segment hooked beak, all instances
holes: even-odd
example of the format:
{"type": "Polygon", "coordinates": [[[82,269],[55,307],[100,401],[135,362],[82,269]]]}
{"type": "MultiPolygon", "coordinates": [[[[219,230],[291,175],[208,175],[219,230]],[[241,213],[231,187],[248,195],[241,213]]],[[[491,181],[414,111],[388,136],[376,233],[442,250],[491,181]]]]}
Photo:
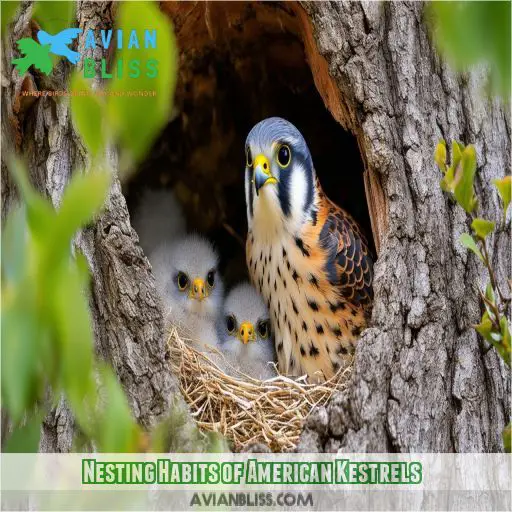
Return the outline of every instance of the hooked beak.
{"type": "Polygon", "coordinates": [[[270,164],[266,156],[260,154],[255,158],[254,163],[254,182],[257,195],[259,195],[260,188],[267,184],[272,183],[277,183],[277,179],[271,174],[270,164]]]}
{"type": "Polygon", "coordinates": [[[204,280],[200,278],[195,278],[190,289],[189,296],[191,299],[195,299],[201,301],[207,297],[207,293],[205,285],[204,280]]]}
{"type": "Polygon", "coordinates": [[[243,322],[240,326],[238,335],[238,339],[243,343],[246,344],[250,341],[255,341],[256,337],[254,327],[251,322],[243,322]]]}

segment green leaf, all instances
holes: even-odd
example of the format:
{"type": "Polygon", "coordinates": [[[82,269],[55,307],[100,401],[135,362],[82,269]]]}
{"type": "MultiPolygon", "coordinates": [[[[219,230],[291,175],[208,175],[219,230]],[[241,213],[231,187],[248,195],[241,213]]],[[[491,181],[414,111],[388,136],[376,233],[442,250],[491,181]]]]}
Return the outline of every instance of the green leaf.
{"type": "Polygon", "coordinates": [[[54,315],[53,319],[58,337],[60,350],[61,360],[60,370],[63,388],[75,414],[82,424],[86,419],[85,400],[94,390],[94,382],[92,378],[93,366],[93,337],[89,307],[87,298],[81,286],[82,280],[75,262],[71,260],[68,265],[64,265],[61,272],[55,274],[54,288],[51,295],[53,299],[54,315]]]}
{"type": "Polygon", "coordinates": [[[491,283],[489,282],[486,287],[485,294],[485,296],[489,301],[490,302],[494,304],[495,302],[495,296],[491,283]]]}
{"type": "Polygon", "coordinates": [[[464,145],[454,140],[452,142],[452,158],[451,167],[455,170],[458,166],[461,160],[463,151],[464,151],[464,145]]]}
{"type": "Polygon", "coordinates": [[[470,66],[482,63],[487,63],[490,69],[491,89],[508,100],[510,93],[511,67],[511,9],[510,2],[473,2],[455,1],[451,2],[437,1],[427,4],[427,15],[434,42],[441,53],[457,70],[467,71],[470,66]]]}
{"type": "Polygon", "coordinates": [[[27,230],[25,209],[23,205],[19,205],[11,211],[6,220],[2,234],[2,256],[1,260],[2,268],[2,278],[8,282],[19,282],[22,278],[25,267],[26,261],[27,230]]]}
{"type": "Polygon", "coordinates": [[[43,335],[38,319],[38,313],[35,298],[35,291],[30,282],[25,282],[25,286],[18,286],[12,289],[2,289],[2,307],[1,314],[2,336],[1,368],[2,392],[2,401],[9,411],[12,420],[16,423],[22,419],[24,412],[34,404],[38,396],[38,390],[41,384],[38,378],[38,341],[43,335]]]}
{"type": "Polygon", "coordinates": [[[476,254],[481,261],[484,262],[484,259],[480,251],[477,246],[475,241],[469,234],[465,233],[463,233],[459,238],[459,243],[476,254]]]}
{"type": "Polygon", "coordinates": [[[119,383],[111,370],[108,366],[104,365],[100,367],[99,375],[102,384],[101,395],[104,399],[104,405],[101,411],[97,431],[99,435],[99,448],[101,452],[118,453],[125,453],[135,451],[140,434],[140,429],[133,419],[126,397],[119,383]]]}
{"type": "Polygon", "coordinates": [[[504,315],[500,320],[500,325],[502,337],[501,346],[501,351],[499,351],[501,356],[507,364],[509,366],[511,366],[511,338],[510,327],[507,319],[504,315]]]}
{"type": "Polygon", "coordinates": [[[437,145],[434,155],[434,160],[440,169],[444,174],[446,171],[446,158],[447,160],[446,142],[442,139],[437,145]]]}
{"type": "Polygon", "coordinates": [[[12,433],[6,441],[6,444],[3,451],[9,453],[37,453],[39,448],[41,425],[43,416],[40,412],[26,421],[24,425],[14,429],[12,433]]]}
{"type": "Polygon", "coordinates": [[[8,23],[10,23],[12,20],[20,3],[19,0],[13,1],[8,1],[4,0],[0,2],[1,14],[1,31],[2,35],[3,35],[8,23]]]}
{"type": "Polygon", "coordinates": [[[503,434],[502,434],[504,445],[504,451],[507,453],[511,453],[511,439],[512,427],[512,423],[509,423],[507,427],[503,430],[503,434]]]}
{"type": "Polygon", "coordinates": [[[106,141],[106,136],[103,124],[105,106],[98,96],[94,95],[90,85],[78,72],[74,72],[70,84],[71,90],[75,93],[71,98],[71,112],[73,121],[77,131],[92,155],[95,156],[104,148],[106,141]]]}
{"type": "Polygon", "coordinates": [[[145,155],[161,129],[169,120],[177,77],[178,53],[174,36],[169,19],[162,14],[155,3],[137,2],[123,2],[120,6],[117,18],[119,27],[124,27],[126,40],[123,49],[116,52],[114,62],[118,63],[122,62],[122,72],[119,65],[112,73],[113,77],[109,89],[114,95],[108,97],[107,108],[110,125],[114,128],[124,152],[124,159],[139,160],[145,155]],[[157,37],[156,48],[145,48],[144,30],[156,30],[157,37]],[[128,42],[133,29],[139,37],[140,49],[128,48],[128,42]],[[127,96],[131,91],[154,91],[155,96],[127,96]],[[139,76],[129,77],[136,74],[130,66],[131,61],[140,63],[139,76]],[[117,78],[118,71],[122,76],[117,78]]]}
{"type": "Polygon", "coordinates": [[[41,1],[36,2],[33,16],[38,22],[42,29],[51,34],[54,35],[63,30],[71,27],[75,11],[75,2],[67,1],[39,0],[41,1]]]}
{"type": "Polygon", "coordinates": [[[476,170],[476,153],[473,145],[468,145],[462,153],[460,165],[456,168],[455,179],[454,196],[457,201],[464,209],[467,213],[471,213],[477,205],[477,201],[474,192],[473,183],[476,170]]]}
{"type": "Polygon", "coordinates": [[[491,336],[492,330],[492,323],[487,313],[484,313],[480,323],[474,326],[475,330],[487,341],[493,343],[493,340],[491,336]]]}
{"type": "Polygon", "coordinates": [[[86,173],[75,173],[71,181],[65,189],[60,208],[52,230],[51,237],[48,241],[48,258],[55,261],[65,258],[70,254],[69,246],[72,238],[78,230],[93,220],[94,216],[98,214],[105,201],[111,182],[111,174],[107,171],[97,170],[86,173]]]}
{"type": "Polygon", "coordinates": [[[479,218],[475,218],[472,223],[471,226],[477,237],[483,240],[494,230],[495,224],[494,222],[485,219],[479,218]]]}
{"type": "Polygon", "coordinates": [[[501,179],[497,179],[493,180],[493,182],[497,189],[503,204],[503,208],[505,215],[511,201],[512,181],[512,176],[508,175],[501,179]]]}

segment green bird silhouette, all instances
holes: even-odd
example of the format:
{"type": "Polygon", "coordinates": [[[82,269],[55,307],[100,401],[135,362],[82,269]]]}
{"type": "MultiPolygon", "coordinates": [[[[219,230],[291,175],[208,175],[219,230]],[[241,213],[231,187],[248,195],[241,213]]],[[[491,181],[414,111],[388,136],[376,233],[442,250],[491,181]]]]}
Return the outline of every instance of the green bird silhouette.
{"type": "Polygon", "coordinates": [[[31,38],[24,38],[17,41],[17,44],[20,51],[24,56],[20,58],[11,60],[20,74],[23,75],[32,64],[37,69],[47,75],[53,70],[53,64],[49,54],[51,45],[41,45],[31,38]]]}

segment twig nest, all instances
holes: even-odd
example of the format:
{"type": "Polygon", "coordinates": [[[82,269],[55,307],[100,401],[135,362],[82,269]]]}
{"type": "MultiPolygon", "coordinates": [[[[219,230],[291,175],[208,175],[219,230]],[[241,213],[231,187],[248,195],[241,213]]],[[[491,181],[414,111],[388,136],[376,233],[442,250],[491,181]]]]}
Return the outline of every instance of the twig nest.
{"type": "Polygon", "coordinates": [[[207,353],[200,352],[188,344],[175,328],[171,328],[168,342],[170,351],[170,362],[173,370],[178,377],[181,391],[199,427],[207,431],[219,432],[232,442],[234,451],[241,451],[255,443],[262,443],[269,446],[273,452],[293,451],[298,443],[303,424],[315,406],[324,405],[334,393],[344,389],[350,377],[352,365],[340,371],[330,380],[320,384],[308,384],[304,378],[293,379],[280,375],[265,381],[260,381],[242,373],[233,368],[229,368],[230,376],[221,369],[229,366],[220,353],[213,348],[207,353]]]}

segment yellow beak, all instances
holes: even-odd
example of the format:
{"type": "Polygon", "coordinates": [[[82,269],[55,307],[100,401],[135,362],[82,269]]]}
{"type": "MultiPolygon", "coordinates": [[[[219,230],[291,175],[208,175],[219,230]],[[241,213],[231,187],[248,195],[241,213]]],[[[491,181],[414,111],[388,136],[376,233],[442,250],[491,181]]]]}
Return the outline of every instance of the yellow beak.
{"type": "Polygon", "coordinates": [[[273,176],[270,169],[270,165],[269,161],[265,155],[261,154],[255,158],[254,163],[254,182],[257,195],[259,195],[260,188],[267,184],[272,183],[277,183],[277,179],[273,176]]]}
{"type": "Polygon", "coordinates": [[[200,301],[204,299],[208,296],[204,281],[204,280],[200,278],[195,278],[190,288],[189,297],[200,301]]]}
{"type": "Polygon", "coordinates": [[[250,341],[256,341],[256,336],[253,324],[250,322],[243,322],[240,326],[238,335],[238,339],[243,343],[246,344],[250,341]]]}

